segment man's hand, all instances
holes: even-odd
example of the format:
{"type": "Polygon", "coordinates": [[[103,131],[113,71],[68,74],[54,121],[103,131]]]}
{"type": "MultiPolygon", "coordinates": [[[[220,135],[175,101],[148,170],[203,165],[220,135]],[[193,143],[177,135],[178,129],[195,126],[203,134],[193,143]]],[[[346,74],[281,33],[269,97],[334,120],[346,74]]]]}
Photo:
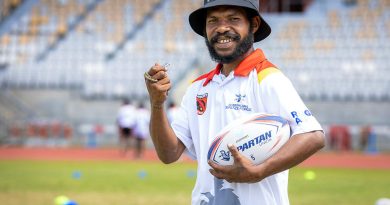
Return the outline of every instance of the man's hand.
{"type": "Polygon", "coordinates": [[[212,175],[219,179],[224,179],[230,183],[234,182],[245,183],[254,183],[259,181],[263,178],[259,177],[261,173],[256,173],[254,167],[255,167],[249,159],[245,158],[245,156],[241,155],[238,151],[233,145],[229,145],[228,148],[234,159],[233,165],[226,166],[222,166],[210,161],[208,162],[212,169],[209,170],[212,175]]]}
{"type": "Polygon", "coordinates": [[[166,99],[168,94],[168,92],[171,87],[170,79],[169,78],[167,74],[167,70],[166,67],[160,65],[156,63],[156,64],[149,69],[150,70],[145,73],[145,81],[150,98],[150,100],[152,108],[155,107],[162,107],[162,106],[166,99]]]}

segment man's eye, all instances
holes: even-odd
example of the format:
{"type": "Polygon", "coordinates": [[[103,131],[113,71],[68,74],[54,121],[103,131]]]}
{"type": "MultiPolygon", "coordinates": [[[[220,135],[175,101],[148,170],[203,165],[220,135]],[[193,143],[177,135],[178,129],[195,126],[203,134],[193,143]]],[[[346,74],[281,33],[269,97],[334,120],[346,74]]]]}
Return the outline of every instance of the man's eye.
{"type": "Polygon", "coordinates": [[[210,24],[211,23],[215,23],[217,21],[214,19],[210,19],[206,22],[210,24]]]}

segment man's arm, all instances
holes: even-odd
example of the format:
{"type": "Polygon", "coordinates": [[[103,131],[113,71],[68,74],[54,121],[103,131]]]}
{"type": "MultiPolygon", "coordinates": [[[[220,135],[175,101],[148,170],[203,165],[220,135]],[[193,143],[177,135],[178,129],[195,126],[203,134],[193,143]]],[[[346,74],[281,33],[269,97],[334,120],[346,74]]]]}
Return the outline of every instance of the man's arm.
{"type": "Polygon", "coordinates": [[[167,164],[174,162],[178,160],[182,154],[185,148],[184,144],[178,139],[169,124],[165,113],[165,109],[161,106],[156,106],[152,105],[150,125],[150,134],[155,147],[157,153],[161,161],[167,164]]]}
{"type": "Polygon", "coordinates": [[[234,146],[228,147],[234,158],[234,164],[230,166],[221,166],[212,162],[208,162],[212,168],[210,171],[211,174],[220,179],[225,179],[230,182],[244,182],[251,183],[258,182],[267,177],[293,167],[297,165],[312,155],[319,150],[324,147],[325,143],[323,132],[319,131],[314,131],[308,133],[298,134],[292,137],[286,143],[277,153],[261,164],[256,166],[252,165],[251,161],[250,161],[240,154],[234,146]]]}
{"type": "Polygon", "coordinates": [[[169,89],[171,88],[171,86],[169,78],[164,67],[156,64],[146,73],[153,79],[159,80],[156,83],[145,77],[145,82],[149,93],[151,106],[150,133],[153,142],[157,153],[159,158],[162,162],[167,164],[174,162],[178,160],[182,154],[185,148],[184,144],[178,139],[169,124],[164,106],[164,102],[166,101],[169,89]]]}

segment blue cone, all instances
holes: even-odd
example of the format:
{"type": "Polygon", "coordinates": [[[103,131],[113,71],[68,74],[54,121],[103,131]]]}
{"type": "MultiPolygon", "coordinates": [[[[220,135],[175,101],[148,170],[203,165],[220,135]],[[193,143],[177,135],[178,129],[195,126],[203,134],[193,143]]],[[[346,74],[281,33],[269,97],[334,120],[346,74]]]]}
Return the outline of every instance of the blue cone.
{"type": "Polygon", "coordinates": [[[74,201],[70,200],[63,205],[79,205],[74,201]]]}
{"type": "Polygon", "coordinates": [[[138,176],[140,179],[144,179],[147,175],[147,172],[143,170],[138,172],[138,176]]]}
{"type": "Polygon", "coordinates": [[[72,174],[72,178],[75,179],[80,179],[81,177],[81,172],[79,171],[74,171],[72,174]]]}

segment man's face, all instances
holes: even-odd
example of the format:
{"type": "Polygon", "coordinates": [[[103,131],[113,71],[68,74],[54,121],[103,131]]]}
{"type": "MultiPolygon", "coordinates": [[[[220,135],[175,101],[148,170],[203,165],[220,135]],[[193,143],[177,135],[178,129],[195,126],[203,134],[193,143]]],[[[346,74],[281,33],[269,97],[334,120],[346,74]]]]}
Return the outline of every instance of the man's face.
{"type": "Polygon", "coordinates": [[[206,22],[206,44],[210,53],[212,59],[222,64],[234,62],[238,58],[247,52],[253,45],[253,35],[251,32],[251,25],[247,17],[244,9],[237,7],[216,7],[218,8],[209,9],[207,13],[206,22]]]}

